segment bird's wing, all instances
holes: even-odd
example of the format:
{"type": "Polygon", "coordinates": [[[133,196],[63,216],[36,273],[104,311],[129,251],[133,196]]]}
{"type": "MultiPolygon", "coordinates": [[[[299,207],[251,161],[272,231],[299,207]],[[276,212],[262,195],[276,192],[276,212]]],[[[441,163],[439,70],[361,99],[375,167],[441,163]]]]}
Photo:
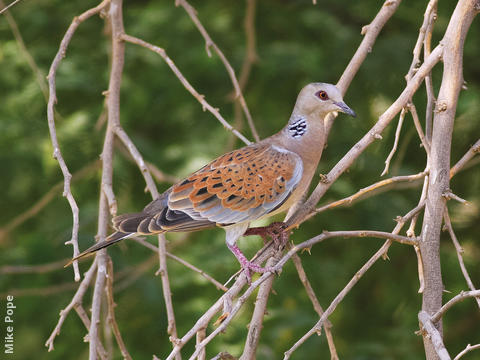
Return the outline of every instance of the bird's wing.
{"type": "Polygon", "coordinates": [[[184,180],[171,188],[168,198],[171,226],[161,226],[168,231],[181,231],[184,226],[193,227],[195,221],[215,223],[219,225],[226,225],[255,220],[274,211],[284,204],[300,181],[303,173],[303,165],[300,156],[292,152],[277,146],[269,144],[255,144],[228,153],[213,161],[184,180]],[[188,221],[183,224],[182,218],[187,217],[194,221],[188,221]]]}

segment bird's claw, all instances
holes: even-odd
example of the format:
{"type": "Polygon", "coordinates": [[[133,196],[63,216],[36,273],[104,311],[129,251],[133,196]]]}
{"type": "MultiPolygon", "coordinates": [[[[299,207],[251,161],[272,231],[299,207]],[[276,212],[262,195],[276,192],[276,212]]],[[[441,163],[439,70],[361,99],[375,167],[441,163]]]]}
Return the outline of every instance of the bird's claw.
{"type": "Polygon", "coordinates": [[[268,226],[262,227],[256,227],[247,229],[244,235],[248,236],[249,235],[257,235],[261,236],[265,244],[267,241],[267,236],[271,238],[274,242],[275,248],[279,249],[284,247],[288,240],[289,236],[289,232],[285,231],[287,226],[285,222],[274,222],[268,226]]]}
{"type": "Polygon", "coordinates": [[[252,272],[255,273],[259,273],[264,274],[262,273],[270,272],[274,273],[278,275],[278,272],[272,267],[263,267],[248,260],[244,262],[243,261],[241,265],[247,279],[248,284],[251,284],[252,272]]]}

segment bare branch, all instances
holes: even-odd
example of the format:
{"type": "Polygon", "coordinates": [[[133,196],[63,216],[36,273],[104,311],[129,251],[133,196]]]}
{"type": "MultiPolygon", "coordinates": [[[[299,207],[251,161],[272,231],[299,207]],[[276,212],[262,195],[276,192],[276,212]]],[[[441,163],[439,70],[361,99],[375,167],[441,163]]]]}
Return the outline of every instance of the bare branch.
{"type": "MultiPolygon", "coordinates": [[[[220,297],[197,321],[193,327],[180,339],[176,340],[174,349],[167,358],[167,360],[172,360],[181,350],[186,343],[195,336],[198,331],[203,328],[209,323],[213,316],[224,308],[226,304],[230,304],[233,298],[237,296],[247,282],[247,277],[243,274],[241,274],[227,292],[220,297]]],[[[266,245],[259,253],[254,262],[260,264],[274,254],[273,246],[266,245]]],[[[268,277],[263,275],[260,279],[250,285],[250,287],[254,286],[257,287],[268,277]]],[[[229,305],[227,307],[227,311],[224,315],[230,314],[233,308],[229,305]]],[[[231,321],[232,318],[225,317],[223,320],[222,325],[228,320],[227,324],[231,321]]]]}
{"type": "MultiPolygon", "coordinates": [[[[239,359],[240,360],[246,360],[255,359],[255,355],[263,326],[263,322],[267,306],[267,302],[273,286],[274,277],[272,276],[265,280],[260,286],[255,303],[255,305],[251,320],[248,326],[248,333],[246,338],[243,352],[239,359]]],[[[279,259],[281,255],[280,250],[273,257],[268,260],[266,266],[273,266],[279,259]]]]}
{"type": "MultiPolygon", "coordinates": [[[[14,0],[14,1],[2,9],[0,11],[0,15],[7,11],[8,9],[18,3],[21,0],[14,0]]],[[[3,6],[3,3],[0,4],[3,6]]]]}
{"type": "Polygon", "coordinates": [[[459,360],[464,355],[473,350],[480,349],[480,344],[476,344],[474,345],[468,344],[467,347],[458,354],[455,356],[454,360],[459,360]]]}
{"type": "MultiPolygon", "coordinates": [[[[166,251],[166,256],[174,260],[195,272],[199,274],[214,285],[218,289],[223,291],[227,291],[229,289],[202,270],[196,267],[183,259],[172,254],[166,251]]],[[[146,247],[155,252],[158,252],[158,247],[155,246],[141,238],[137,237],[132,237],[131,239],[146,247]]]]}
{"type": "MultiPolygon", "coordinates": [[[[246,50],[239,76],[239,87],[243,92],[247,84],[252,67],[258,60],[258,56],[256,50],[255,20],[256,4],[256,0],[246,0],[246,13],[244,23],[246,38],[246,50]]],[[[234,103],[234,120],[235,127],[241,131],[243,126],[242,109],[241,105],[238,101],[234,103]]],[[[234,146],[234,142],[235,138],[232,136],[229,140],[227,148],[231,150],[234,146]]],[[[253,137],[257,140],[257,137],[253,137]]]]}
{"type": "Polygon", "coordinates": [[[398,176],[383,180],[375,183],[367,187],[360,189],[359,191],[352,195],[343,199],[330,203],[315,209],[315,213],[312,213],[304,219],[307,220],[316,213],[318,213],[337,207],[344,205],[350,205],[354,201],[358,199],[367,194],[371,195],[381,189],[387,186],[400,182],[411,182],[416,181],[425,177],[427,174],[425,171],[417,174],[402,176],[398,176]]]}
{"type": "Polygon", "coordinates": [[[288,350],[284,354],[284,360],[289,359],[294,351],[301,345],[310,337],[315,333],[319,332],[324,323],[333,312],[337,306],[360,279],[376,261],[382,257],[386,252],[391,245],[391,241],[387,240],[384,244],[361,268],[354,276],[344,288],[338,294],[325,311],[320,317],[319,321],[315,325],[312,329],[311,329],[288,350]]]}
{"type": "MultiPolygon", "coordinates": [[[[447,208],[445,208],[444,218],[445,226],[448,231],[456,250],[457,256],[459,262],[460,268],[470,290],[475,291],[476,289],[470,277],[463,260],[463,255],[462,255],[464,251],[459,242],[454,232],[453,228],[447,208]]],[[[480,298],[476,297],[476,299],[479,309],[480,307],[480,298]]]]}
{"type": "Polygon", "coordinates": [[[202,106],[204,110],[207,110],[213,114],[227,130],[231,131],[235,135],[247,145],[251,143],[251,142],[230,125],[221,115],[218,109],[213,107],[207,102],[205,101],[204,96],[199,94],[182,74],[171,59],[169,58],[164,49],[158,47],[135,37],[125,34],[124,33],[121,37],[122,40],[145,47],[156,53],[161,56],[187,90],[199,101],[202,106]]]}
{"type": "MultiPolygon", "coordinates": [[[[72,194],[70,185],[72,176],[62,156],[56,132],[54,106],[57,101],[56,94],[56,73],[61,61],[65,56],[67,48],[76,30],[81,23],[92,16],[97,14],[108,6],[111,0],[105,0],[97,6],[86,11],[79,16],[74,18],[62,40],[58,51],[52,63],[47,77],[49,86],[49,96],[47,108],[47,113],[48,123],[53,150],[53,156],[59,163],[64,179],[64,187],[63,196],[67,198],[71,208],[73,217],[72,235],[71,240],[65,243],[73,245],[73,258],[79,254],[78,242],[79,212],[77,204],[72,194]]],[[[80,275],[78,265],[78,261],[74,261],[73,264],[75,282],[80,280],[80,275]]]]}
{"type": "Polygon", "coordinates": [[[396,129],[393,147],[392,148],[390,152],[385,161],[385,167],[381,174],[382,177],[388,173],[391,160],[397,149],[401,130],[406,112],[406,108],[404,106],[401,111],[399,118],[399,121],[396,129]]]}
{"type": "MultiPolygon", "coordinates": [[[[166,242],[164,234],[158,234],[158,246],[159,268],[156,275],[160,275],[162,283],[163,293],[167,313],[168,324],[167,331],[173,340],[178,338],[177,332],[176,325],[171,293],[166,260],[166,242]]],[[[176,356],[177,360],[181,359],[180,355],[176,356]]]]}
{"type": "MultiPolygon", "coordinates": [[[[321,306],[309,281],[302,265],[301,260],[297,253],[292,256],[292,260],[294,264],[300,279],[305,288],[307,294],[313,306],[319,317],[323,315],[324,311],[321,306]]],[[[334,342],[333,337],[331,330],[332,326],[331,322],[327,318],[323,325],[331,356],[331,360],[337,360],[339,359],[334,342]]]]}
{"type": "MultiPolygon", "coordinates": [[[[196,342],[197,346],[199,344],[205,339],[206,335],[206,328],[202,328],[201,330],[200,328],[196,335],[196,342]]],[[[206,350],[204,347],[200,352],[197,358],[197,360],[205,360],[206,356],[206,350]]]]}
{"type": "Polygon", "coordinates": [[[417,315],[421,325],[421,331],[424,337],[428,337],[434,348],[436,354],[440,360],[451,360],[451,358],[447,351],[443,342],[442,336],[434,325],[430,317],[426,311],[423,310],[417,315]]]}
{"type": "Polygon", "coordinates": [[[76,292],[71,301],[67,306],[67,307],[60,311],[60,317],[58,322],[50,336],[47,340],[45,344],[49,352],[54,350],[54,341],[57,335],[59,335],[62,326],[66,318],[71,310],[77,306],[82,303],[82,299],[90,284],[97,268],[97,264],[95,260],[85,274],[83,279],[80,283],[76,292]]]}
{"type": "Polygon", "coordinates": [[[242,93],[242,90],[236,78],[235,72],[223,53],[213,41],[203,26],[198,18],[196,10],[185,0],[176,0],[176,6],[182,6],[188,14],[201,34],[204,38],[206,43],[206,49],[208,56],[211,56],[210,51],[210,46],[216,52],[224,65],[229,75],[235,89],[236,97],[241,105],[254,138],[257,143],[260,139],[242,93]]]}
{"type": "Polygon", "coordinates": [[[365,36],[361,43],[345,70],[337,84],[337,86],[342,92],[344,94],[363,63],[367,55],[372,52],[373,46],[379,34],[384,26],[395,12],[400,4],[402,0],[386,0],[383,4],[381,9],[370,24],[363,27],[360,33],[365,36]]]}
{"type": "MultiPolygon", "coordinates": [[[[108,16],[111,26],[112,58],[109,85],[106,95],[107,99],[108,119],[107,126],[103,148],[101,156],[102,162],[102,171],[100,196],[98,218],[97,241],[102,241],[106,238],[110,219],[109,214],[116,212],[116,202],[114,197],[112,185],[113,179],[114,130],[115,124],[119,124],[120,114],[120,92],[121,82],[124,60],[124,43],[118,39],[123,30],[122,0],[112,0],[109,11],[108,16]]],[[[101,320],[100,317],[102,298],[105,294],[105,284],[107,273],[107,258],[106,249],[98,251],[96,257],[98,264],[98,270],[93,293],[91,310],[92,308],[91,322],[89,332],[89,360],[96,360],[96,344],[98,340],[98,326],[101,320]]]]}
{"type": "Polygon", "coordinates": [[[433,324],[440,320],[451,307],[459,302],[471,297],[473,297],[477,299],[477,300],[480,299],[480,290],[475,290],[473,291],[462,291],[457,295],[451,299],[438,310],[435,314],[431,316],[431,320],[433,324]]]}
{"type": "MultiPolygon", "coordinates": [[[[85,310],[81,304],[80,304],[75,307],[75,310],[87,330],[90,328],[90,320],[85,310]]],[[[100,357],[103,360],[107,360],[108,356],[107,352],[100,341],[97,341],[97,353],[100,357]]],[[[88,334],[84,339],[88,340],[88,334]]]]}
{"type": "Polygon", "coordinates": [[[427,157],[429,157],[430,151],[430,146],[427,140],[426,139],[422,128],[420,122],[416,109],[415,105],[411,102],[408,104],[408,108],[412,116],[417,133],[418,134],[421,141],[422,145],[425,150],[427,157]]]}
{"type": "MultiPolygon", "coordinates": [[[[361,66],[365,60],[367,55],[372,52],[374,43],[384,26],[393,15],[397,9],[401,2],[401,0],[386,0],[372,22],[361,29],[361,34],[365,36],[336,85],[345,96],[346,92],[361,66]]],[[[327,139],[336,116],[331,113],[325,120],[325,125],[326,137],[327,139]]]]}
{"type": "MultiPolygon", "coordinates": [[[[436,99],[434,94],[433,83],[431,73],[430,73],[425,77],[425,81],[427,96],[427,100],[425,122],[425,131],[427,143],[431,144],[432,134],[433,111],[436,103],[436,99]]],[[[426,14],[429,12],[428,21],[425,29],[424,46],[423,45],[424,53],[424,58],[426,58],[430,55],[431,51],[431,42],[434,25],[437,18],[437,6],[438,0],[431,0],[427,6],[426,14]]],[[[428,16],[424,16],[424,23],[421,28],[425,27],[425,20],[428,16]]]]}
{"type": "Polygon", "coordinates": [[[110,325],[114,334],[116,340],[121,352],[124,359],[126,360],[130,360],[132,359],[127,349],[123,340],[115,317],[115,313],[114,309],[116,305],[114,301],[113,294],[113,285],[114,277],[113,268],[113,264],[110,258],[108,258],[107,277],[106,295],[108,303],[108,310],[107,321],[110,325]]]}
{"type": "MultiPolygon", "coordinates": [[[[305,342],[311,336],[321,330],[321,327],[338,305],[348,293],[375,262],[386,254],[392,242],[390,238],[386,236],[387,240],[382,246],[360,269],[343,289],[339,293],[321,316],[319,320],[312,329],[311,329],[288,350],[284,354],[284,360],[289,359],[293,352],[305,342]]],[[[326,239],[326,237],[322,238],[323,235],[327,236],[333,234],[336,236],[343,236],[343,233],[349,233],[351,232],[338,231],[340,232],[324,233],[318,236],[293,247],[279,262],[277,266],[283,264],[286,257],[294,251],[298,251],[302,248],[310,248],[314,243],[322,241],[326,239]]],[[[392,232],[393,233],[383,233],[381,237],[384,235],[395,236],[400,232],[406,221],[423,209],[424,204],[422,204],[413,209],[402,218],[397,219],[397,224],[392,232]]]]}
{"type": "Polygon", "coordinates": [[[464,168],[467,163],[476,155],[480,153],[480,139],[475,142],[475,143],[462,157],[450,170],[450,178],[451,178],[464,168]]]}
{"type": "MultiPolygon", "coordinates": [[[[442,304],[443,283],[440,262],[440,235],[446,200],[443,195],[449,187],[450,155],[453,127],[459,93],[463,84],[462,65],[463,48],[466,35],[476,13],[474,9],[477,4],[476,0],[461,0],[457,3],[441,43],[445,48],[443,55],[444,70],[433,123],[434,124],[430,152],[429,168],[430,172],[422,229],[420,247],[424,268],[425,286],[422,298],[422,311],[419,316],[421,321],[420,315],[425,314],[431,314],[439,310],[442,304]]],[[[422,334],[427,360],[436,359],[439,355],[439,345],[431,331],[427,330],[429,336],[422,334]]],[[[441,341],[442,329],[442,323],[440,318],[439,321],[433,322],[434,330],[438,331],[441,341]]],[[[430,56],[434,55],[434,50],[430,56]]]]}

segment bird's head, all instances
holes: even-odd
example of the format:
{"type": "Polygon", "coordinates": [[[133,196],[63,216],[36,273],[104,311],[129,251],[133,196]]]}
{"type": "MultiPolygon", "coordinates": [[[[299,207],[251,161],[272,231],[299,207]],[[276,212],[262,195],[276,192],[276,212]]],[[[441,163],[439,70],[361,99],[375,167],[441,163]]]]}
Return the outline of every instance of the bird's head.
{"type": "Polygon", "coordinates": [[[356,117],[355,112],[350,107],[346,105],[339,89],[334,85],[326,83],[310,83],[302,89],[297,99],[297,102],[295,107],[298,112],[305,115],[316,114],[324,118],[329,112],[341,112],[356,117]]]}

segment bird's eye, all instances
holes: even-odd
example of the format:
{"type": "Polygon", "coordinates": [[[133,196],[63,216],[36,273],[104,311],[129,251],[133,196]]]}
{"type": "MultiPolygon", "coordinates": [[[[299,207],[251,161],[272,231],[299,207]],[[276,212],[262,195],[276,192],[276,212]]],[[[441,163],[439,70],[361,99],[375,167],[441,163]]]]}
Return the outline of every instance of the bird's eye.
{"type": "Polygon", "coordinates": [[[328,95],[325,91],[321,90],[316,93],[316,96],[320,99],[324,101],[329,99],[328,95]]]}

